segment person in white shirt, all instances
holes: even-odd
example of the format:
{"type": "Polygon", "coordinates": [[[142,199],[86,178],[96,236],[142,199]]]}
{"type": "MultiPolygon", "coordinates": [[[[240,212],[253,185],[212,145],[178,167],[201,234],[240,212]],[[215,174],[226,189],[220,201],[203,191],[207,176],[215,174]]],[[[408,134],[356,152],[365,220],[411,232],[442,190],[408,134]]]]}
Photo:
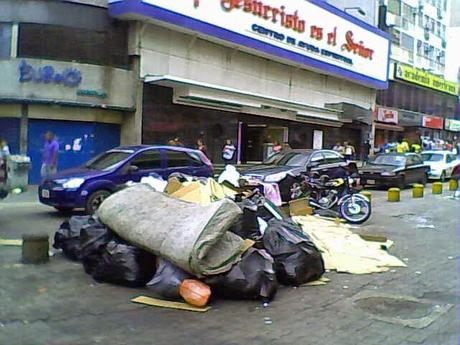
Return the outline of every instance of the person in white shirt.
{"type": "Polygon", "coordinates": [[[6,160],[6,159],[10,154],[10,152],[8,144],[6,140],[2,139],[0,139],[0,161],[2,160],[6,160]]]}
{"type": "Polygon", "coordinates": [[[230,139],[228,139],[226,140],[226,144],[224,147],[222,151],[222,157],[225,163],[225,165],[232,164],[233,162],[236,149],[236,147],[235,147],[230,139]]]}
{"type": "Polygon", "coordinates": [[[347,142],[344,142],[344,155],[346,160],[349,161],[353,160],[354,155],[355,153],[355,149],[352,145],[347,142]]]}

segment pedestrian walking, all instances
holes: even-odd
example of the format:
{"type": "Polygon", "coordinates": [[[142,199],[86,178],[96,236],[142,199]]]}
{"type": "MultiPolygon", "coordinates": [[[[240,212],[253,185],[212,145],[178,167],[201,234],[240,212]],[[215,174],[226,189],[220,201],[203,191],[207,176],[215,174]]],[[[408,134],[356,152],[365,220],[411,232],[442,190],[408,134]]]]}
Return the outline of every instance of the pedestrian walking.
{"type": "Polygon", "coordinates": [[[10,155],[10,150],[7,141],[4,139],[0,139],[0,160],[4,160],[5,159],[10,155]]]}
{"type": "Polygon", "coordinates": [[[233,162],[234,157],[236,149],[237,148],[233,145],[232,140],[228,139],[226,140],[226,144],[223,148],[222,153],[222,157],[225,163],[225,165],[232,164],[233,162]]]}
{"type": "Polygon", "coordinates": [[[45,133],[45,141],[43,151],[43,159],[41,169],[41,178],[45,179],[57,173],[57,162],[59,147],[59,145],[52,132],[49,131],[45,133]]]}
{"type": "Polygon", "coordinates": [[[206,147],[202,139],[198,139],[197,142],[197,149],[203,153],[206,157],[208,156],[207,153],[206,147]]]}
{"type": "Polygon", "coordinates": [[[367,161],[368,160],[371,149],[371,145],[369,141],[367,140],[366,140],[363,145],[363,150],[362,159],[363,161],[367,161]]]}
{"type": "Polygon", "coordinates": [[[6,173],[7,169],[6,170],[7,159],[10,154],[9,146],[8,145],[6,140],[4,139],[0,139],[0,181],[4,181],[6,177],[6,173]]]}
{"type": "Polygon", "coordinates": [[[344,143],[344,155],[346,160],[349,161],[353,160],[355,153],[356,152],[354,146],[353,146],[347,141],[345,142],[344,143]]]}

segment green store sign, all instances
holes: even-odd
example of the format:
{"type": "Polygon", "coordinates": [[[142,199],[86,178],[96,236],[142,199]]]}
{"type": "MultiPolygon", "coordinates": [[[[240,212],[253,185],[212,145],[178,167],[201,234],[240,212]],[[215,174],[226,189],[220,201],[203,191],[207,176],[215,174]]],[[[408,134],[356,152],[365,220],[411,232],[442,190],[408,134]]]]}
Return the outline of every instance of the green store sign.
{"type": "Polygon", "coordinates": [[[452,119],[446,119],[445,122],[445,129],[450,131],[459,132],[460,130],[460,121],[452,119]]]}
{"type": "Polygon", "coordinates": [[[430,73],[402,64],[396,63],[395,66],[395,78],[422,86],[442,92],[457,96],[459,91],[459,84],[452,82],[446,80],[430,73]]]}

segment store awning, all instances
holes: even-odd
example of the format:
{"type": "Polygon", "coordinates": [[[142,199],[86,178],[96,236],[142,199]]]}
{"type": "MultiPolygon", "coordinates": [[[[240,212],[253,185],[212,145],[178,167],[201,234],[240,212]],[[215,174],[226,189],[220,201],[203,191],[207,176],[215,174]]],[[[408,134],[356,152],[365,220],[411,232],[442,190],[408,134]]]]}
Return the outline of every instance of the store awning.
{"type": "Polygon", "coordinates": [[[404,131],[404,128],[400,126],[388,124],[381,123],[375,122],[375,128],[377,129],[381,129],[385,130],[401,132],[404,131]]]}
{"type": "Polygon", "coordinates": [[[317,107],[285,99],[272,97],[237,89],[166,75],[160,75],[158,76],[146,76],[143,82],[158,85],[173,88],[173,102],[178,104],[215,109],[226,111],[250,114],[295,121],[309,123],[338,127],[343,125],[341,110],[324,107],[317,107]]]}
{"type": "Polygon", "coordinates": [[[372,109],[367,109],[358,105],[345,102],[339,103],[325,103],[325,107],[339,110],[343,112],[343,118],[344,122],[356,122],[363,123],[368,125],[372,125],[372,109]]]}

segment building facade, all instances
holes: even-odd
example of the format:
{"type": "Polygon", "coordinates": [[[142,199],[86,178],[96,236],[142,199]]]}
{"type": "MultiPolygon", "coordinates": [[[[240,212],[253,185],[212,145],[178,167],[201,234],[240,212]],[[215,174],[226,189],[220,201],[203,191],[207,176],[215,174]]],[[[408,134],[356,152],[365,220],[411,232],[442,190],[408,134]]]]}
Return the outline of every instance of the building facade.
{"type": "Polygon", "coordinates": [[[137,97],[136,115],[132,125],[137,141],[148,144],[165,143],[177,137],[186,146],[194,146],[199,138],[204,141],[211,159],[216,162],[221,161],[221,150],[225,139],[231,139],[237,146],[237,159],[241,162],[262,161],[274,142],[285,143],[294,148],[312,148],[331,147],[338,141],[348,140],[358,148],[368,137],[377,90],[387,88],[389,37],[375,27],[320,0],[260,1],[207,1],[191,0],[176,2],[161,0],[124,0],[110,2],[109,12],[115,19],[130,21],[129,54],[137,63],[140,89],[144,90],[137,97]]]}
{"type": "MultiPolygon", "coordinates": [[[[446,58],[448,46],[447,33],[449,25],[449,17],[451,6],[451,0],[387,0],[380,9],[386,12],[386,23],[391,36],[390,84],[388,89],[377,92],[377,102],[378,106],[374,114],[374,145],[377,150],[385,143],[399,141],[405,138],[412,143],[419,142],[423,136],[432,139],[457,140],[456,123],[456,110],[458,99],[458,84],[450,78],[446,68],[446,58]]],[[[451,45],[451,50],[455,50],[455,46],[451,45]]]]}
{"type": "Polygon", "coordinates": [[[66,1],[6,0],[0,2],[0,74],[2,78],[0,85],[0,137],[8,141],[12,153],[24,153],[32,158],[32,169],[29,176],[32,183],[38,182],[45,131],[54,132],[60,144],[58,170],[78,165],[104,150],[117,145],[122,141],[130,141],[131,131],[130,126],[135,113],[135,89],[136,81],[127,52],[128,46],[128,24],[108,17],[106,2],[98,1],[66,1]]]}
{"type": "MultiPolygon", "coordinates": [[[[458,44],[458,39],[460,36],[460,1],[453,1],[452,4],[450,14],[450,24],[447,30],[447,43],[449,47],[456,47],[456,44],[458,44]]],[[[460,49],[449,49],[446,55],[446,77],[451,81],[455,82],[460,83],[460,49]]]]}

